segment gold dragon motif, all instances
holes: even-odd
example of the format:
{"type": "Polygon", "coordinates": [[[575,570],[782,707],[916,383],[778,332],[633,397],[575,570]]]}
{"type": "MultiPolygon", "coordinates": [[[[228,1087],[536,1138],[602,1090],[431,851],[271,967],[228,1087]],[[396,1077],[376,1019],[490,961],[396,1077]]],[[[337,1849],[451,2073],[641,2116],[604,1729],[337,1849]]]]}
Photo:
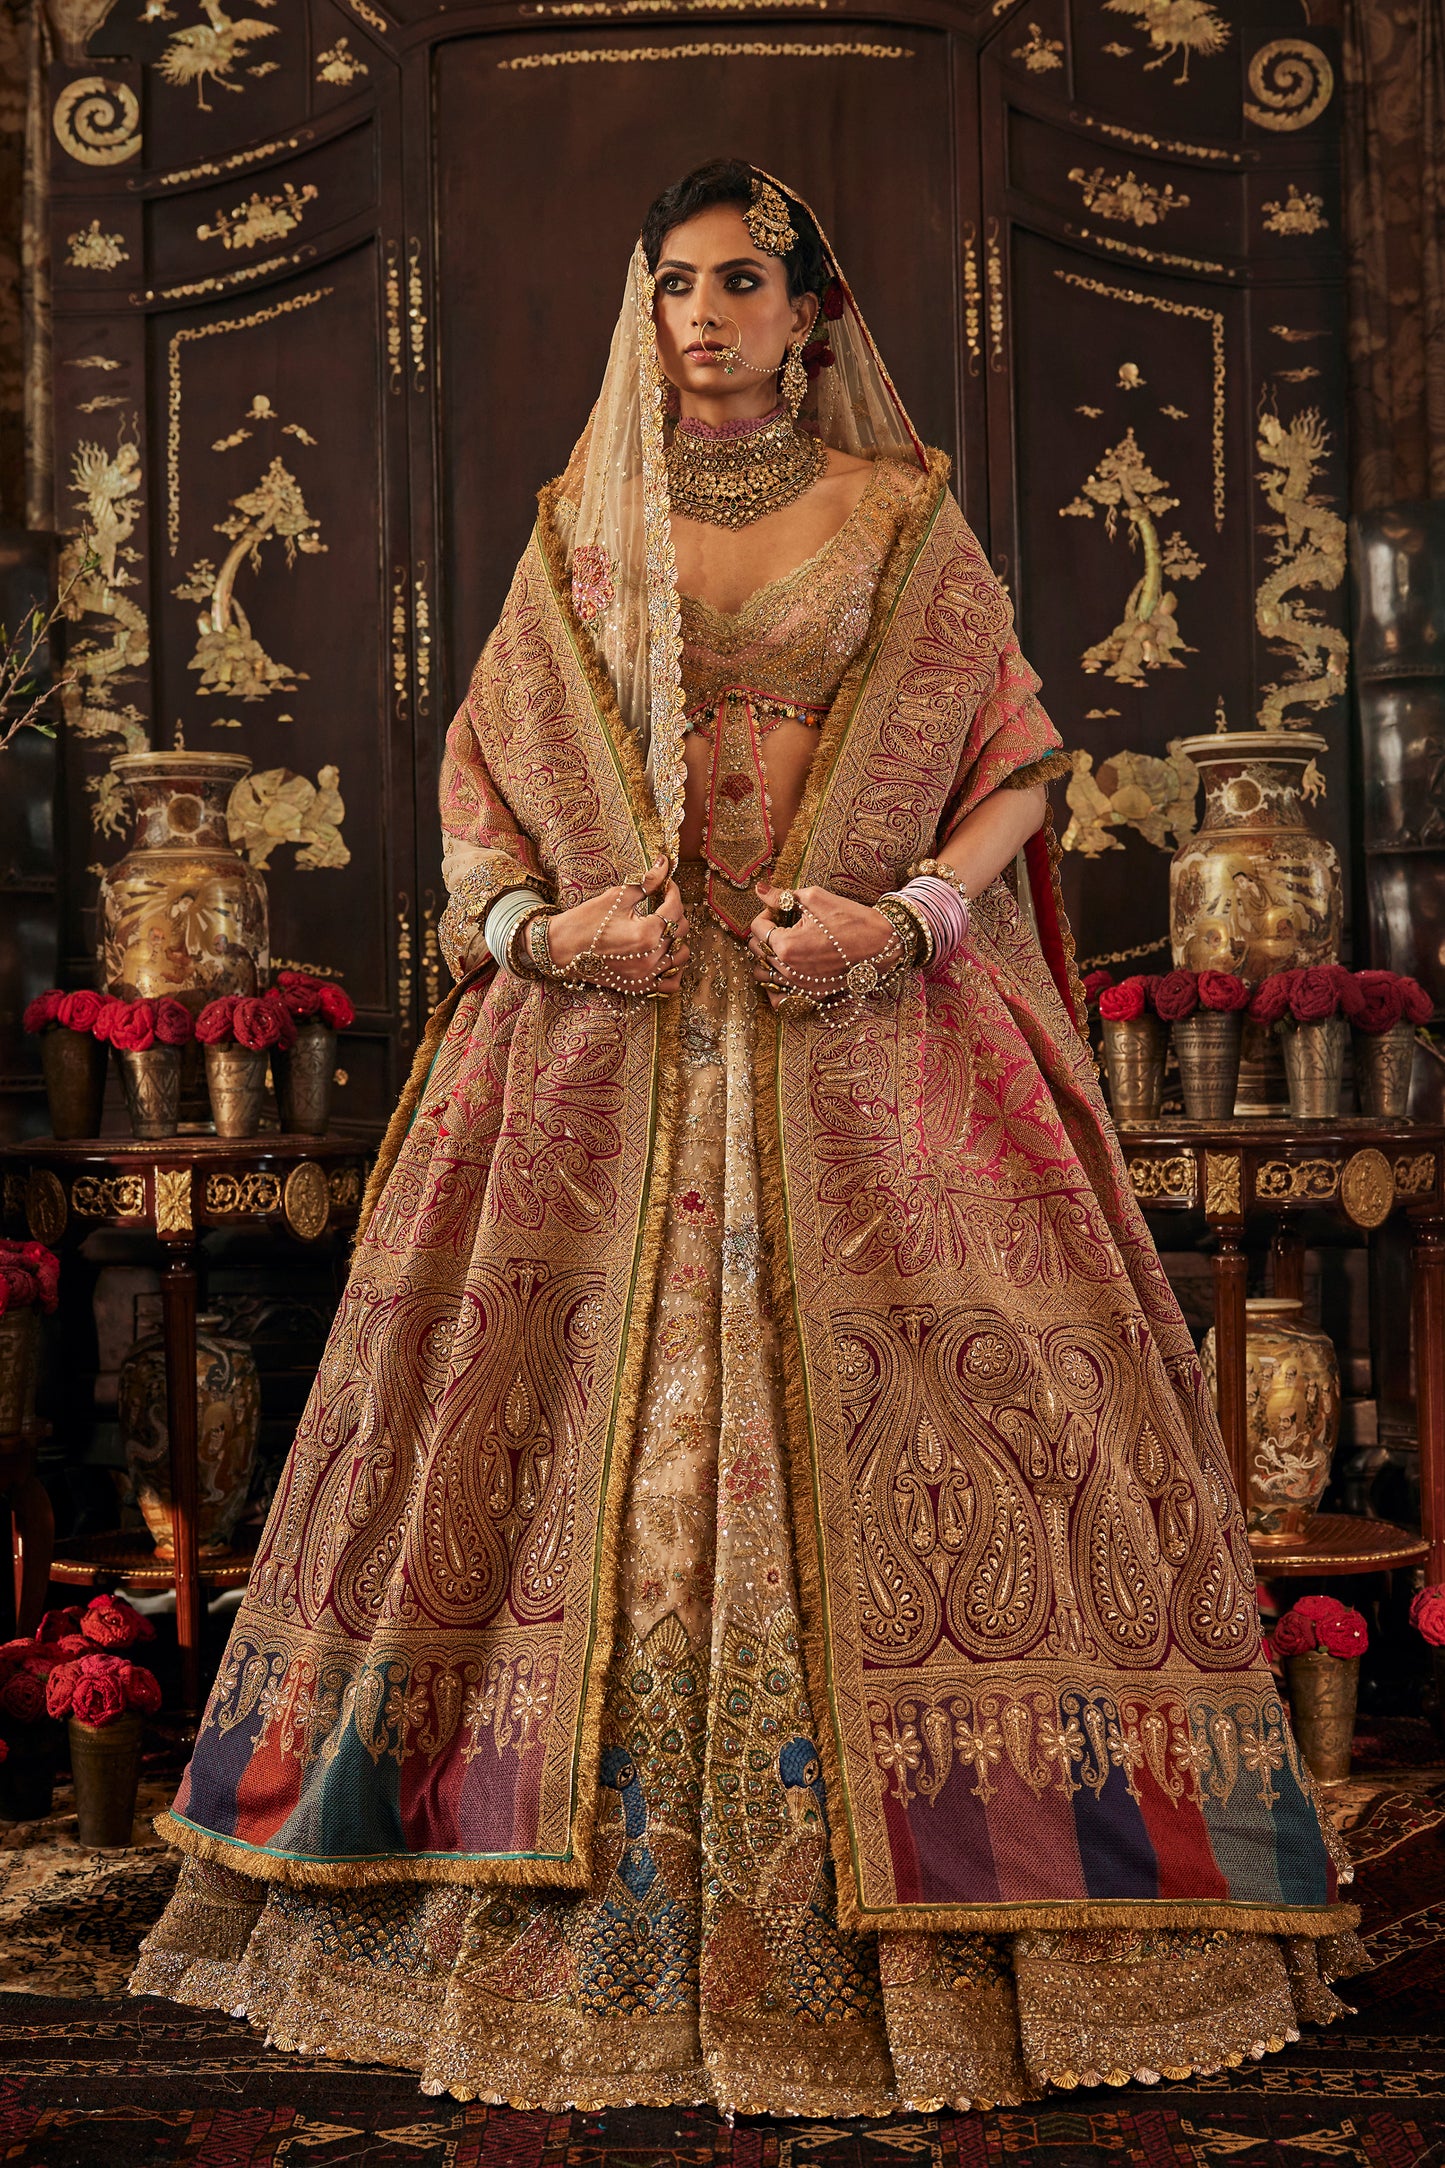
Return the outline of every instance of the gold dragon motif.
{"type": "Polygon", "coordinates": [[[1318,410],[1311,407],[1285,424],[1268,411],[1259,420],[1257,450],[1261,465],[1257,479],[1279,523],[1263,530],[1274,537],[1270,570],[1255,596],[1258,631],[1278,647],[1294,651],[1298,666],[1294,676],[1267,687],[1256,721],[1262,729],[1289,727],[1285,711],[1291,707],[1324,708],[1345,691],[1348,639],[1344,629],[1327,623],[1314,605],[1288,600],[1291,590],[1313,588],[1329,592],[1342,586],[1346,562],[1346,522],[1312,486],[1329,449],[1329,433],[1318,410]]]}

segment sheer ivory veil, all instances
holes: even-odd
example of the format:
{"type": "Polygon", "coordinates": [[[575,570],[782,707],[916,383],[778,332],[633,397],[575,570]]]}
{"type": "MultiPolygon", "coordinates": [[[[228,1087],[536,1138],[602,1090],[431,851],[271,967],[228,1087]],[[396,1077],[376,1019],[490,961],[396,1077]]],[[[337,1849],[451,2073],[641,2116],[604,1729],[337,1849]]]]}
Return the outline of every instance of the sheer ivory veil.
{"type": "MultiPolygon", "coordinates": [[[[667,851],[674,859],[682,817],[685,774],[680,617],[665,460],[665,389],[654,326],[654,281],[640,240],[629,264],[626,290],[598,400],[561,481],[558,506],[575,609],[607,667],[623,718],[643,743],[667,851]]],[[[824,338],[833,361],[813,374],[798,423],[829,445],[862,458],[889,456],[925,463],[925,453],[820,224],[824,252],[842,297],[842,314],[818,320],[813,337],[824,338]]],[[[804,199],[783,182],[773,181],[785,196],[809,211],[804,199]]]]}

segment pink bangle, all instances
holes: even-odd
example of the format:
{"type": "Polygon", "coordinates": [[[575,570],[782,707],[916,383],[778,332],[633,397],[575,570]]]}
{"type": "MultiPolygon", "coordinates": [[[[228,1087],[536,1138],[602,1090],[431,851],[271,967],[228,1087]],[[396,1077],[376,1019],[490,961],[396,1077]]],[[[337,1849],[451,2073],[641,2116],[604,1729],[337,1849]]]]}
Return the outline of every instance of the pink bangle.
{"type": "Polygon", "coordinates": [[[968,921],[968,908],[960,892],[949,883],[932,876],[916,876],[898,893],[920,908],[934,935],[934,952],[932,963],[936,967],[957,952],[966,937],[968,921]]]}

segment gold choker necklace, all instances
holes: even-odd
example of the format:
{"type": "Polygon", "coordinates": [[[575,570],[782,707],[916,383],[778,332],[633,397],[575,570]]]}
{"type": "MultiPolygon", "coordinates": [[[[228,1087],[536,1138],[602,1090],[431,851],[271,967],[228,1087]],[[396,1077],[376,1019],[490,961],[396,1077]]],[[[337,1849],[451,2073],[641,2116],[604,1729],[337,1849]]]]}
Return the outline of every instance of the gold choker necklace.
{"type": "Polygon", "coordinates": [[[794,502],[820,478],[827,466],[827,449],[818,439],[798,433],[787,410],[781,406],[768,416],[716,426],[687,417],[677,423],[666,456],[671,510],[679,516],[728,528],[741,528],[794,502]]]}

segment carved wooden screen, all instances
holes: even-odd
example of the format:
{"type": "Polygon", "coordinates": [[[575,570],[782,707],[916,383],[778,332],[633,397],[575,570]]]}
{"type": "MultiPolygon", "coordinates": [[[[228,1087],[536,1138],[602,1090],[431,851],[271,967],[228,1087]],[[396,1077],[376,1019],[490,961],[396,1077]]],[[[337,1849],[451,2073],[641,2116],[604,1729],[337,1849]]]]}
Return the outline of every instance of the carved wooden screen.
{"type": "MultiPolygon", "coordinates": [[[[1012,586],[1050,708],[1095,769],[1080,778],[1068,884],[1085,951],[1138,945],[1165,926],[1167,741],[1214,720],[1249,721],[1292,673],[1316,683],[1284,701],[1290,719],[1324,722],[1337,742],[1340,634],[1302,624],[1314,602],[1337,608],[1338,315],[1333,117],[1327,43],[1267,6],[1194,8],[1176,38],[1142,0],[1037,0],[1024,7],[890,5],[844,20],[822,0],[790,0],[785,21],[740,22],[732,0],[637,8],[637,0],[442,9],[430,0],[297,0],[242,15],[199,0],[99,0],[51,70],[57,494],[62,525],[87,512],[104,536],[105,569],[80,596],[83,685],[63,747],[65,948],[77,973],[94,953],[93,868],[122,847],[105,766],[124,742],[240,748],[261,779],[247,838],[267,864],[277,954],[342,970],[359,1004],[341,1118],[369,1128],[384,1119],[425,1009],[445,983],[434,935],[441,891],[434,791],[441,738],[524,542],[536,486],[563,463],[599,381],[632,237],[651,193],[700,158],[734,150],[794,179],[831,230],[920,429],[955,454],[964,505],[1012,586]]],[[[1331,819],[1343,820],[1343,762],[1330,767],[1331,819]]]]}

